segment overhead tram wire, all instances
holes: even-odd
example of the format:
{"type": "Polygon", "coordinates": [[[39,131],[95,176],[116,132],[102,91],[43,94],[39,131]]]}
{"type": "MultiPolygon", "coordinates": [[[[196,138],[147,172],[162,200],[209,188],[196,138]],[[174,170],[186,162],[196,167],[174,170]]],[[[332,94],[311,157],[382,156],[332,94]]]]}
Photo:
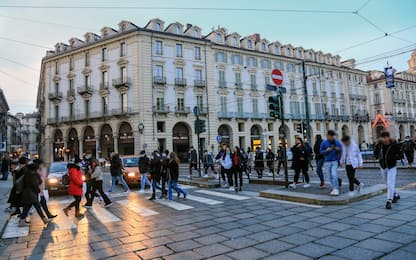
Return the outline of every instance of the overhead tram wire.
{"type": "Polygon", "coordinates": [[[35,86],[35,84],[31,83],[16,76],[7,72],[5,72],[1,70],[0,69],[0,73],[1,73],[13,79],[21,82],[31,86],[35,86]]]}
{"type": "Polygon", "coordinates": [[[18,43],[25,45],[36,47],[49,50],[53,49],[53,48],[46,46],[41,45],[28,42],[19,40],[17,40],[5,37],[0,36],[0,40],[10,41],[18,43]]]}
{"type": "Polygon", "coordinates": [[[8,62],[16,64],[31,70],[35,72],[39,72],[39,70],[27,65],[13,60],[6,58],[0,56],[0,59],[8,61],[8,62]]]}
{"type": "Polygon", "coordinates": [[[363,9],[368,5],[371,0],[367,0],[366,2],[357,9],[357,12],[361,11],[363,9]]]}

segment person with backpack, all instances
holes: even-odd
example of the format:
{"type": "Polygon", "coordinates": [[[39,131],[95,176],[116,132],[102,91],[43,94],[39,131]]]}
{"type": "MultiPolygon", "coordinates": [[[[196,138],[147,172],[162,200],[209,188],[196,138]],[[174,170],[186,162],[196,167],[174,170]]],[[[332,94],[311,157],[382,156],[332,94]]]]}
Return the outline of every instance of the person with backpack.
{"type": "Polygon", "coordinates": [[[84,217],[84,215],[80,213],[80,203],[82,198],[83,190],[83,180],[82,176],[83,176],[80,166],[81,162],[80,158],[75,158],[74,162],[67,165],[69,177],[68,194],[73,196],[74,197],[74,201],[70,203],[67,207],[63,208],[63,211],[66,216],[68,216],[68,212],[74,207],[75,207],[75,216],[76,218],[80,218],[84,217]]]}
{"type": "Polygon", "coordinates": [[[306,146],[303,141],[300,137],[296,137],[295,141],[295,145],[291,148],[292,156],[293,154],[292,161],[292,168],[295,172],[294,179],[293,183],[288,186],[291,188],[296,189],[296,184],[298,183],[299,175],[300,177],[300,172],[302,172],[305,181],[304,188],[310,188],[308,171],[309,161],[309,157],[311,153],[309,149],[306,146]]]}
{"type": "Polygon", "coordinates": [[[145,187],[147,184],[150,188],[152,185],[151,183],[147,176],[150,170],[149,167],[149,159],[146,154],[144,150],[143,149],[140,153],[139,158],[139,169],[141,176],[141,188],[139,192],[141,193],[145,193],[145,187]]]}
{"type": "Polygon", "coordinates": [[[166,185],[168,181],[169,162],[169,151],[167,150],[165,150],[163,154],[161,156],[161,177],[162,193],[159,199],[167,198],[168,192],[167,188],[166,190],[166,185]]]}
{"type": "Polygon", "coordinates": [[[404,154],[406,157],[408,164],[408,168],[411,168],[413,164],[414,160],[414,155],[416,147],[416,144],[410,138],[410,136],[406,136],[405,140],[402,145],[402,147],[404,154]]]}
{"type": "Polygon", "coordinates": [[[113,152],[111,155],[111,162],[110,171],[112,178],[111,186],[108,192],[112,192],[114,188],[116,180],[118,180],[120,184],[121,183],[124,188],[124,193],[128,193],[129,192],[129,188],[122,175],[123,168],[121,159],[118,153],[113,152]]]}
{"type": "Polygon", "coordinates": [[[229,190],[234,190],[233,185],[234,187],[233,178],[233,165],[231,152],[229,147],[226,147],[225,151],[220,159],[220,162],[221,166],[225,173],[227,177],[228,182],[229,190]]]}
{"type": "Polygon", "coordinates": [[[25,172],[24,169],[28,163],[28,159],[26,157],[22,157],[18,159],[17,165],[13,171],[13,186],[9,196],[8,203],[10,203],[11,215],[11,216],[21,214],[21,210],[19,209],[23,206],[22,203],[22,195],[24,184],[24,176],[25,172]]]}
{"type": "Polygon", "coordinates": [[[191,146],[189,152],[188,152],[189,170],[189,179],[192,179],[192,171],[193,169],[197,171],[198,171],[198,158],[197,151],[193,148],[195,147],[191,146]]]}
{"type": "Polygon", "coordinates": [[[254,166],[257,173],[259,179],[261,179],[263,177],[264,165],[264,155],[259,146],[258,148],[257,146],[254,161],[254,166]]]}
{"type": "Polygon", "coordinates": [[[227,147],[226,144],[222,144],[220,151],[218,153],[215,158],[216,161],[219,162],[220,168],[220,173],[223,184],[222,183],[223,188],[225,188],[227,187],[226,176],[226,171],[221,163],[221,160],[224,155],[225,155],[227,147]]]}
{"type": "Polygon", "coordinates": [[[152,156],[149,163],[150,165],[150,170],[152,181],[152,196],[148,199],[151,200],[155,200],[156,198],[156,189],[162,190],[162,188],[157,184],[160,182],[161,172],[161,159],[159,153],[156,151],[155,150],[152,154],[152,156]]]}
{"type": "Polygon", "coordinates": [[[338,176],[338,170],[339,162],[342,151],[342,145],[336,138],[336,132],[333,130],[328,130],[327,135],[327,140],[323,141],[320,147],[320,152],[324,157],[326,171],[330,179],[332,190],[330,194],[332,196],[339,196],[339,189],[342,180],[338,176]]]}
{"type": "Polygon", "coordinates": [[[32,206],[35,208],[38,214],[42,220],[44,224],[51,222],[44,214],[41,208],[38,197],[40,192],[40,186],[42,182],[41,178],[38,172],[39,166],[40,165],[32,163],[25,166],[22,170],[23,172],[24,170],[22,198],[23,210],[19,217],[19,221],[18,226],[22,227],[27,225],[26,219],[32,206]]]}
{"type": "MultiPolygon", "coordinates": [[[[104,192],[103,189],[103,175],[101,167],[99,162],[97,159],[93,159],[91,165],[91,177],[92,183],[91,194],[96,194],[97,190],[104,201],[104,207],[108,207],[111,206],[112,202],[104,192]]],[[[84,206],[86,208],[92,208],[92,204],[94,199],[94,195],[91,195],[84,206]]]]}
{"type": "Polygon", "coordinates": [[[184,199],[186,199],[187,193],[184,189],[178,186],[179,170],[180,161],[179,158],[175,152],[170,153],[169,168],[169,175],[170,182],[168,196],[169,200],[172,200],[172,189],[176,191],[179,199],[181,193],[182,194],[183,194],[184,199]]]}
{"type": "Polygon", "coordinates": [[[266,157],[267,166],[269,169],[269,171],[272,175],[273,177],[274,173],[274,164],[276,156],[275,155],[271,149],[272,148],[268,148],[267,150],[266,157]]]}
{"type": "Polygon", "coordinates": [[[242,174],[244,165],[244,158],[239,147],[237,145],[234,149],[232,156],[233,170],[235,190],[236,192],[240,191],[241,192],[242,191],[243,181],[243,176],[242,174]]]}
{"type": "Polygon", "coordinates": [[[283,147],[280,145],[279,145],[276,152],[276,160],[278,161],[277,170],[277,176],[281,175],[280,174],[280,171],[282,164],[284,168],[284,156],[283,147]]]}
{"type": "Polygon", "coordinates": [[[323,141],[321,135],[317,134],[315,138],[315,143],[313,148],[314,156],[315,154],[316,166],[316,171],[318,176],[320,180],[320,189],[326,189],[325,182],[323,171],[322,169],[324,164],[324,157],[321,153],[320,151],[320,147],[323,141]]]}
{"type": "Polygon", "coordinates": [[[203,177],[208,177],[208,169],[211,168],[211,170],[215,172],[214,167],[214,159],[212,154],[207,151],[209,150],[205,150],[204,153],[203,157],[204,175],[203,177]]]}
{"type": "Polygon", "coordinates": [[[385,207],[387,209],[392,209],[392,203],[396,203],[399,201],[400,197],[395,188],[397,171],[397,160],[400,160],[403,156],[403,154],[400,146],[395,140],[391,138],[389,132],[381,132],[381,139],[379,147],[376,151],[376,156],[379,160],[382,175],[383,179],[387,185],[387,201],[385,207]]]}
{"type": "Polygon", "coordinates": [[[345,166],[346,171],[349,182],[349,186],[350,192],[354,192],[354,184],[358,186],[357,191],[359,192],[365,185],[359,181],[355,177],[355,173],[357,168],[362,168],[363,164],[363,160],[360,149],[357,144],[353,142],[349,136],[344,136],[341,140],[343,144],[342,152],[340,162],[341,167],[345,166]]]}

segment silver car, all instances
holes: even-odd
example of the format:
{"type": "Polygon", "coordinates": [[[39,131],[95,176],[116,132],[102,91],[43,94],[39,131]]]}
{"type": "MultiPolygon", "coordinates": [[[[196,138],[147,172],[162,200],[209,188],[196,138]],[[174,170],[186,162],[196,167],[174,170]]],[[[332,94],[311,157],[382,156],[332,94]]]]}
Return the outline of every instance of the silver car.
{"type": "Polygon", "coordinates": [[[46,188],[50,191],[66,191],[68,187],[69,181],[68,171],[67,166],[67,162],[54,162],[50,164],[47,178],[46,179],[46,188]]]}

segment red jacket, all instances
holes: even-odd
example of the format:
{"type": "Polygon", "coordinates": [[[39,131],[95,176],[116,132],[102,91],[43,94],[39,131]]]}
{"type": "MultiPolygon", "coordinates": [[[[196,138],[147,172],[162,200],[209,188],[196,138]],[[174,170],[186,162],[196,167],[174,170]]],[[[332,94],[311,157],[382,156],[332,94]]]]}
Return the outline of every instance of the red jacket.
{"type": "Polygon", "coordinates": [[[70,195],[77,196],[82,196],[83,194],[83,184],[82,173],[78,166],[71,167],[71,165],[68,170],[69,172],[69,181],[68,192],[70,195]]]}

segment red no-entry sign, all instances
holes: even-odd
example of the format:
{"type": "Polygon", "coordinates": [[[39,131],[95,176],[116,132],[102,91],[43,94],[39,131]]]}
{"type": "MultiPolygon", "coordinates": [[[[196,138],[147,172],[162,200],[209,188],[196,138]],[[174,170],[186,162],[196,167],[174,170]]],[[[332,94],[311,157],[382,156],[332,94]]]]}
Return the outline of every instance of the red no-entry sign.
{"type": "Polygon", "coordinates": [[[272,80],[275,84],[279,86],[280,85],[282,84],[283,80],[283,76],[281,71],[277,69],[274,69],[272,72],[271,76],[272,80]]]}

